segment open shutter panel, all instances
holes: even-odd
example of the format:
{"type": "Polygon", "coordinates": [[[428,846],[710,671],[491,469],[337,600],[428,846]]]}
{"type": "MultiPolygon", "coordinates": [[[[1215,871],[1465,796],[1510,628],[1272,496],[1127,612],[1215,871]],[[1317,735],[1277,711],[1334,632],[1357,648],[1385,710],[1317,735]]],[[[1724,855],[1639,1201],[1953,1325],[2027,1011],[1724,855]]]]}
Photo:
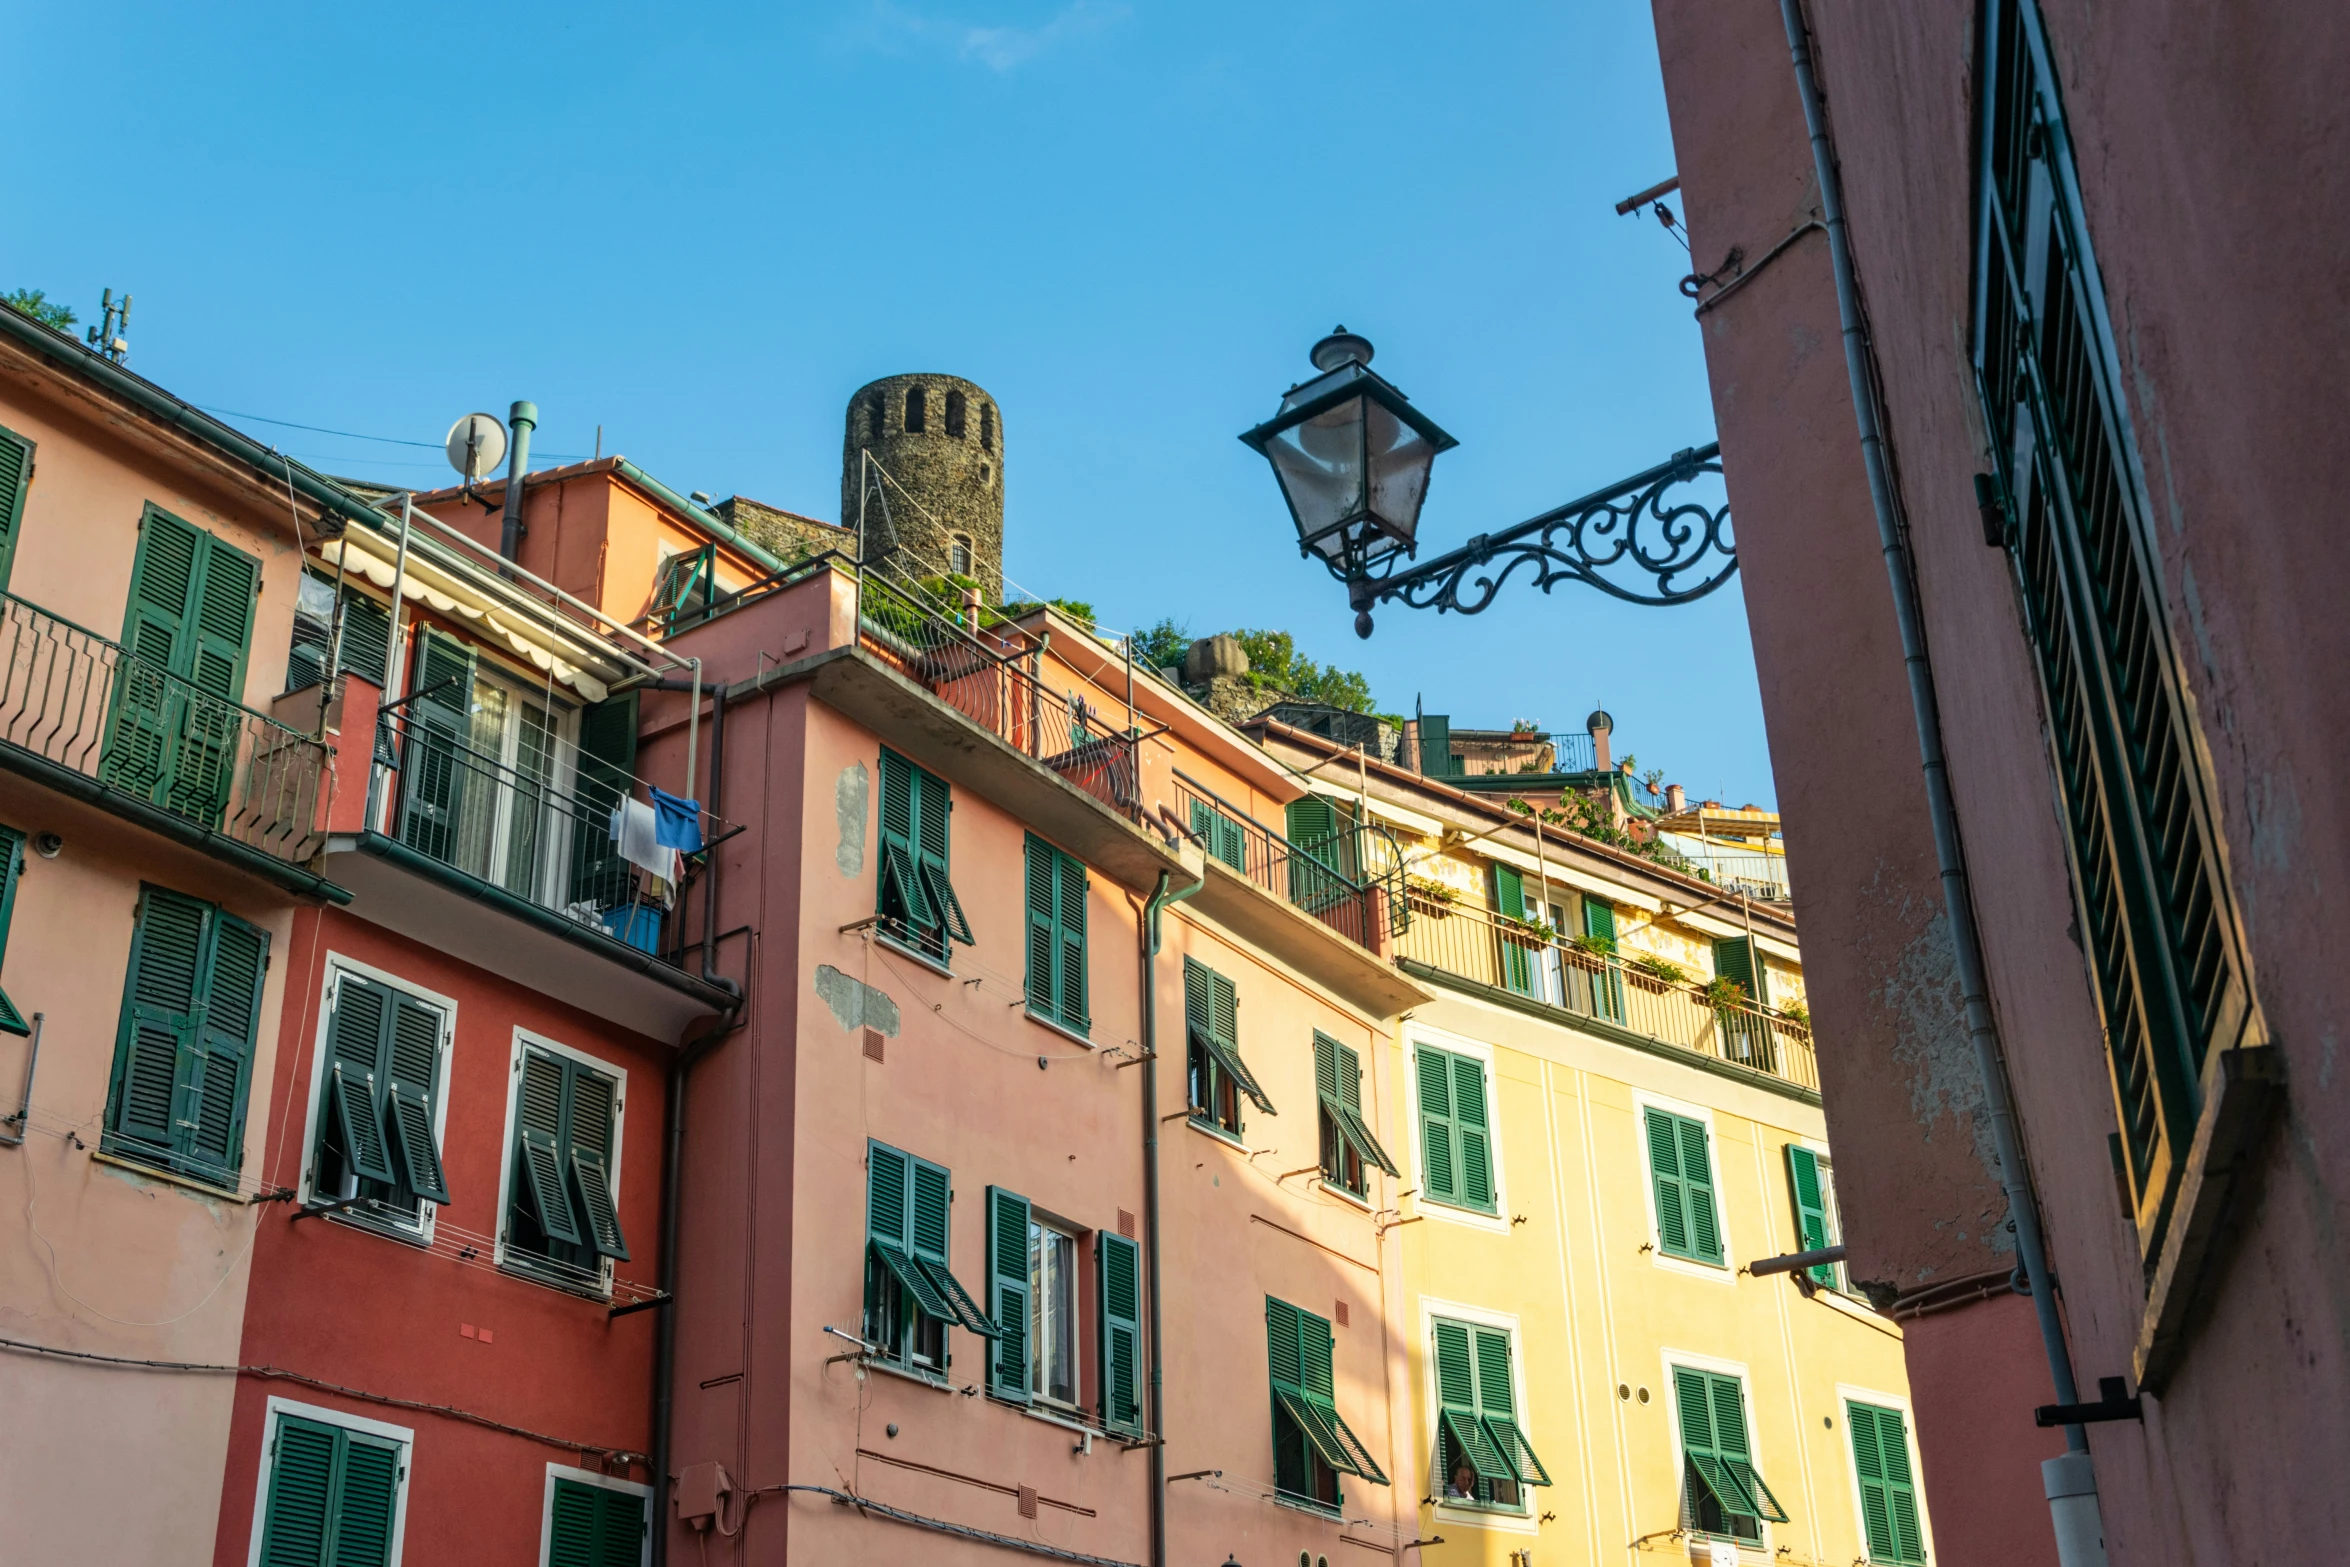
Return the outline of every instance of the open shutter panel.
{"type": "Polygon", "coordinates": [[[517,1156],[521,1167],[518,1202],[527,1208],[543,1234],[549,1238],[576,1245],[585,1241],[575,1222],[567,1192],[561,1150],[565,1072],[562,1062],[534,1050],[526,1050],[523,1057],[517,1156]]]}
{"type": "Polygon", "coordinates": [[[1449,715],[1423,715],[1417,720],[1420,755],[1420,771],[1423,775],[1440,777],[1449,775],[1453,772],[1449,733],[1449,715]]]}
{"type": "Polygon", "coordinates": [[[1443,1052],[1423,1045],[1415,1051],[1423,1137],[1422,1193],[1433,1200],[1458,1201],[1458,1176],[1453,1134],[1450,1058],[1443,1052]]]}
{"type": "Polygon", "coordinates": [[[1028,1200],[1004,1188],[988,1187],[987,1282],[989,1311],[1000,1333],[989,1361],[989,1391],[1001,1399],[1024,1404],[1030,1400],[1030,1341],[1031,1285],[1029,1247],[1031,1212],[1028,1200]]]}
{"type": "Polygon", "coordinates": [[[1031,834],[1025,844],[1025,907],[1027,927],[1026,1001],[1031,1010],[1059,1017],[1058,933],[1056,927],[1055,853],[1050,846],[1031,834]]]}
{"type": "Polygon", "coordinates": [[[1001,1335],[991,1316],[953,1274],[949,1265],[951,1214],[951,1178],[948,1170],[924,1160],[911,1159],[909,1210],[910,1252],[916,1270],[928,1280],[935,1300],[946,1309],[932,1312],[951,1323],[993,1340],[1001,1335]]]}
{"type": "Polygon", "coordinates": [[[1382,1485],[1390,1483],[1359,1438],[1344,1421],[1335,1408],[1334,1337],[1329,1320],[1315,1313],[1298,1311],[1301,1374],[1300,1391],[1312,1419],[1311,1436],[1329,1467],[1382,1485]]]}
{"type": "Polygon", "coordinates": [[[1317,1030],[1313,1037],[1313,1049],[1316,1077],[1317,1092],[1331,1102],[1334,1112],[1338,1106],[1337,1096],[1338,1088],[1336,1056],[1338,1044],[1317,1030]]]}
{"type": "Polygon", "coordinates": [[[617,1261],[630,1259],[617,1214],[610,1172],[611,1143],[615,1112],[615,1086],[612,1080],[573,1065],[567,1137],[569,1172],[578,1201],[577,1214],[584,1219],[582,1239],[600,1255],[617,1261]]]}
{"type": "Polygon", "coordinates": [[[1767,975],[1752,944],[1746,937],[1719,940],[1712,946],[1716,976],[1733,980],[1741,986],[1749,1000],[1758,1005],[1768,1005],[1767,975]]]}
{"type": "Polygon", "coordinates": [[[1240,1090],[1266,1114],[1272,1115],[1278,1112],[1242,1058],[1237,1040],[1237,998],[1235,986],[1229,978],[1212,970],[1203,970],[1206,979],[1212,1039],[1219,1048],[1216,1052],[1219,1062],[1233,1077],[1240,1090]]]}
{"type": "MultiPolygon", "coordinates": [[[[1440,1421],[1479,1480],[1506,1481],[1515,1478],[1514,1471],[1494,1447],[1479,1417],[1472,1330],[1464,1324],[1439,1320],[1434,1329],[1440,1421]]],[[[1450,1481],[1451,1475],[1439,1476],[1439,1485],[1450,1481]]]]}
{"type": "Polygon", "coordinates": [[[1065,854],[1058,854],[1058,917],[1060,1018],[1064,1025],[1083,1033],[1090,1028],[1087,967],[1088,879],[1083,863],[1065,854]]]}
{"type": "Polygon", "coordinates": [[[143,891],[130,965],[129,996],[122,1027],[113,1127],[122,1136],[167,1152],[181,1146],[183,1121],[190,1120],[186,1075],[191,1072],[207,906],[175,893],[149,887],[143,891]]]}
{"type": "Polygon", "coordinates": [[[1143,1403],[1141,1386],[1140,1249],[1135,1241],[1104,1231],[1096,1234],[1099,1275],[1097,1282],[1101,1321],[1099,1374],[1102,1391],[1102,1419],[1107,1430],[1134,1438],[1143,1435],[1143,1403]]]}
{"type": "Polygon", "coordinates": [[[1525,917],[1522,874],[1514,868],[1504,864],[1496,863],[1492,867],[1495,906],[1498,913],[1510,919],[1521,919],[1525,917]]]}
{"type": "Polygon", "coordinates": [[[436,1099],[442,1017],[438,1011],[404,994],[392,995],[389,1107],[393,1146],[399,1160],[401,1184],[420,1199],[446,1204],[449,1196],[434,1134],[433,1109],[436,1099]]]}
{"type": "Polygon", "coordinates": [[[898,1151],[879,1144],[869,1144],[868,1167],[868,1233],[870,1239],[903,1252],[909,1245],[908,1208],[908,1157],[898,1151]]]}
{"type": "Polygon", "coordinates": [[[1668,1253],[1687,1254],[1690,1248],[1687,1202],[1681,1173],[1678,1129],[1673,1115],[1650,1107],[1643,1112],[1661,1248],[1668,1253]]]}
{"type": "Polygon", "coordinates": [[[576,805],[572,820],[568,902],[592,903],[601,910],[628,900],[633,886],[632,869],[622,857],[609,829],[611,815],[622,800],[633,795],[639,693],[633,690],[580,709],[577,733],[577,766],[573,789],[576,805]]]}
{"type": "Polygon", "coordinates": [[[1681,1151],[1681,1172],[1688,1212],[1690,1248],[1695,1255],[1717,1263],[1723,1257],[1713,1183],[1708,1134],[1703,1123],[1690,1118],[1676,1118],[1681,1151]]]}
{"type": "Polygon", "coordinates": [[[425,629],[407,708],[407,733],[402,760],[400,841],[433,858],[452,862],[459,851],[466,780],[463,749],[470,737],[470,706],[475,673],[472,649],[437,630],[425,629]]]}
{"type": "MultiPolygon", "coordinates": [[[[1809,1149],[1790,1142],[1786,1147],[1793,1205],[1797,1220],[1798,1250],[1817,1250],[1830,1244],[1826,1220],[1825,1196],[1816,1153],[1809,1149]]],[[[1806,1270],[1814,1281],[1833,1286],[1836,1278],[1834,1265],[1822,1265],[1806,1270]]]]}
{"type": "Polygon", "coordinates": [[[1700,1486],[1727,1512],[1751,1516],[1754,1510],[1749,1498],[1724,1469],[1717,1444],[1711,1375],[1686,1368],[1674,1367],[1675,1401],[1681,1428],[1688,1478],[1690,1512],[1694,1515],[1700,1486]]]}
{"type": "Polygon", "coordinates": [[[1453,1109],[1459,1152],[1459,1198],[1464,1205],[1490,1213],[1495,1207],[1483,1063],[1470,1056],[1455,1056],[1452,1061],[1454,1081],[1453,1109]]]}
{"type": "Polygon", "coordinates": [[[1516,1420],[1509,1333],[1497,1329],[1475,1328],[1472,1332],[1477,1389],[1477,1406],[1480,1423],[1501,1459],[1521,1484],[1550,1485],[1552,1480],[1516,1420]]]}
{"type": "MultiPolygon", "coordinates": [[[[0,828],[0,953],[4,953],[8,930],[11,923],[16,886],[23,867],[24,835],[15,829],[0,828]]],[[[0,991],[0,1032],[25,1036],[30,1034],[30,1026],[23,1014],[4,991],[0,991]]],[[[0,559],[0,572],[4,572],[5,562],[0,559]]]]}
{"type": "Polygon", "coordinates": [[[346,586],[339,606],[342,617],[339,667],[344,671],[363,677],[381,688],[388,682],[389,656],[393,623],[389,607],[346,586]]]}
{"type": "Polygon", "coordinates": [[[259,562],[208,533],[203,538],[194,603],[193,633],[185,676],[198,690],[227,702],[241,703],[260,569],[259,562]]]}
{"type": "Polygon", "coordinates": [[[1789,1521],[1754,1467],[1743,1405],[1743,1390],[1737,1378],[1713,1374],[1708,1377],[1712,1399],[1714,1440],[1722,1469],[1743,1499],[1740,1511],[1776,1522],[1789,1521]]]}
{"type": "Polygon", "coordinates": [[[5,429],[0,429],[0,589],[5,589],[9,581],[14,545],[19,534],[24,501],[32,470],[34,449],[33,444],[5,429]]]}
{"type": "Polygon", "coordinates": [[[1926,1558],[1913,1474],[1910,1464],[1905,1426],[1899,1411],[1879,1407],[1876,1412],[1876,1429],[1880,1444],[1890,1504],[1890,1519],[1899,1558],[1904,1563],[1923,1563],[1926,1558]]]}
{"type": "Polygon", "coordinates": [[[390,1567],[401,1452],[398,1444],[360,1432],[341,1432],[343,1450],[340,1480],[334,1513],[334,1538],[331,1559],[332,1567],[390,1567]]]}
{"type": "Polygon", "coordinates": [[[101,769],[103,780],[137,796],[160,802],[165,796],[188,695],[171,678],[183,669],[192,651],[193,597],[205,534],[179,519],[152,508],[142,517],[122,641],[130,656],[118,664],[101,769]]]}
{"type": "Polygon", "coordinates": [[[333,1427],[281,1414],[272,1440],[269,1487],[258,1560],[262,1567],[320,1567],[327,1559],[338,1431],[333,1427]]]}
{"type": "Polygon", "coordinates": [[[245,1113],[251,1063],[261,1012],[268,934],[240,919],[210,910],[206,962],[200,981],[203,1001],[194,1031],[195,1069],[188,1082],[193,1124],[188,1129],[187,1156],[196,1168],[232,1177],[241,1167],[245,1113]]]}
{"type": "Polygon", "coordinates": [[[645,1556],[644,1543],[649,1532],[647,1499],[639,1495],[598,1487],[599,1529],[595,1567],[639,1567],[645,1556]]]}
{"type": "Polygon", "coordinates": [[[917,870],[941,928],[939,946],[942,952],[949,939],[968,945],[976,943],[950,879],[950,792],[945,782],[919,769],[910,769],[915,802],[917,870]]]}
{"type": "Polygon", "coordinates": [[[1873,1562],[1888,1563],[1900,1561],[1891,1521],[1891,1511],[1873,1406],[1847,1404],[1847,1417],[1859,1485],[1868,1558],[1873,1562]]]}
{"type": "MultiPolygon", "coordinates": [[[[322,1087],[327,1124],[349,1172],[365,1179],[388,1183],[395,1178],[384,1141],[380,1068],[390,993],[380,986],[347,974],[339,980],[328,1030],[328,1080],[322,1087]]],[[[335,1194],[322,1192],[317,1195],[329,1199],[335,1194]]]]}

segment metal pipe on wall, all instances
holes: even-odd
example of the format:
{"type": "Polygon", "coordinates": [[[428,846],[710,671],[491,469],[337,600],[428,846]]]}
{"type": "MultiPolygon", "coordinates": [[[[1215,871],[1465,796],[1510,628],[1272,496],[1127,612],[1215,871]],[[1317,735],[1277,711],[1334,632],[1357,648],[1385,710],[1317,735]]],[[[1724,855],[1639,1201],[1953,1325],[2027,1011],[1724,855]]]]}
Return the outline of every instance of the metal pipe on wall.
{"type": "Polygon", "coordinates": [[[1164,1372],[1160,1271],[1160,1157],[1157,1076],[1159,1071],[1155,997],[1155,960],[1161,948],[1162,914],[1167,905],[1189,898],[1205,887],[1205,876],[1186,889],[1171,893],[1168,873],[1161,872],[1156,889],[1145,906],[1141,932],[1142,1098],[1145,1191],[1143,1224],[1144,1228],[1150,1429],[1150,1567],[1167,1567],[1164,1372]]]}
{"type": "Polygon", "coordinates": [[[505,489],[500,554],[508,562],[517,561],[522,529],[523,486],[528,469],[530,438],[539,417],[535,403],[518,399],[510,407],[511,439],[509,449],[509,466],[505,489]]]}
{"type": "MultiPolygon", "coordinates": [[[[2078,1403],[2072,1365],[2048,1270],[2039,1209],[2027,1174],[1995,1020],[1990,1007],[1980,941],[1942,742],[1939,707],[1913,573],[1879,423],[1874,354],[1861,308],[1846,224],[1840,175],[1815,74],[1801,0],[1781,0],[1782,15],[1819,186],[1856,423],[1913,704],[1928,806],[1966,1020],[2015,1234],[2058,1403],[2078,1403]]],[[[2094,1518],[2094,1479],[2084,1428],[2066,1426],[2067,1453],[2042,1465],[2063,1567],[2103,1567],[2102,1531],[2080,1527],[2084,1496],[2094,1518]]]]}

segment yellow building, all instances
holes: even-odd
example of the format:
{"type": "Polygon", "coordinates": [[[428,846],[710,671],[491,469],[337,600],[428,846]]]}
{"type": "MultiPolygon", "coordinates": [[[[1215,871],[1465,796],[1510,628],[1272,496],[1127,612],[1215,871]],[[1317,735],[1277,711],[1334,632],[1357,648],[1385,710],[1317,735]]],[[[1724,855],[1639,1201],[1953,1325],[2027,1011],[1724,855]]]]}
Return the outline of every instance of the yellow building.
{"type": "Polygon", "coordinates": [[[1361,758],[1318,734],[1263,720],[1248,728],[1310,779],[1338,816],[1383,822],[1401,846],[1413,917],[1396,942],[1396,962],[1438,996],[1405,1016],[1391,1045],[1398,1120],[1381,1130],[1399,1168],[1397,1210],[1383,1216],[1401,1242],[1401,1300],[1390,1309],[1409,1336],[1413,1468],[1423,1560],[1430,1565],[1638,1562],[1924,1563],[1931,1554],[1898,1324],[1876,1314],[1836,1266],[1756,1277],[1751,1264],[1834,1241],[1833,1155],[1825,1136],[1791,907],[1513,812],[1507,800],[1557,807],[1559,775],[1437,776],[1361,758]]]}

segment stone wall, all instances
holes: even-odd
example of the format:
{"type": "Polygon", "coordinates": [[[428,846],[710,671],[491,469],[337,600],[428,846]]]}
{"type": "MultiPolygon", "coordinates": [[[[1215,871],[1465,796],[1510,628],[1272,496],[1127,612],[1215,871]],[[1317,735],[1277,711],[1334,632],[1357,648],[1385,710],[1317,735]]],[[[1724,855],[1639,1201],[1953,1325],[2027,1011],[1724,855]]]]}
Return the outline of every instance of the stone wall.
{"type": "Polygon", "coordinates": [[[926,577],[955,572],[975,578],[987,603],[1003,602],[1004,434],[1001,411],[992,397],[970,380],[939,374],[901,374],[870,383],[856,391],[845,411],[841,517],[844,528],[865,530],[868,561],[892,559],[910,576],[926,577]],[[868,451],[887,477],[872,474],[863,459],[868,451]]]}

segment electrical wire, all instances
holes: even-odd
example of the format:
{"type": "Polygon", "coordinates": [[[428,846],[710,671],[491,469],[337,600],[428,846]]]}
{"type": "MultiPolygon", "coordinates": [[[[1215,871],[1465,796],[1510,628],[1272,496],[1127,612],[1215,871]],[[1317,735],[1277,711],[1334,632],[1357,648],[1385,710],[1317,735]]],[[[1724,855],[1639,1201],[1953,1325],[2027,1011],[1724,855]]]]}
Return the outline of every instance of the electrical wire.
{"type": "Polygon", "coordinates": [[[861,1514],[880,1517],[906,1525],[963,1539],[1086,1567],[1139,1567],[1131,1562],[1073,1551],[1036,1541],[957,1524],[900,1509],[833,1488],[800,1484],[789,1484],[763,1488],[750,1494],[752,1499],[763,1494],[798,1492],[825,1496],[838,1505],[853,1507],[861,1514]]]}
{"type": "MultiPolygon", "coordinates": [[[[343,438],[438,451],[445,449],[441,443],[350,432],[231,410],[211,405],[192,405],[217,416],[256,422],[343,438]]],[[[586,454],[562,454],[546,452],[537,454],[561,460],[584,460],[586,454]]]]}
{"type": "Polygon", "coordinates": [[[191,1374],[233,1375],[288,1382],[387,1407],[438,1415],[537,1442],[562,1451],[597,1455],[624,1466],[645,1467],[650,1462],[645,1455],[629,1450],[567,1439],[513,1425],[454,1406],[400,1398],[336,1383],[274,1366],[171,1361],[115,1356],[56,1347],[0,1336],[0,1348],[50,1358],[66,1359],[130,1369],[191,1374]]]}

